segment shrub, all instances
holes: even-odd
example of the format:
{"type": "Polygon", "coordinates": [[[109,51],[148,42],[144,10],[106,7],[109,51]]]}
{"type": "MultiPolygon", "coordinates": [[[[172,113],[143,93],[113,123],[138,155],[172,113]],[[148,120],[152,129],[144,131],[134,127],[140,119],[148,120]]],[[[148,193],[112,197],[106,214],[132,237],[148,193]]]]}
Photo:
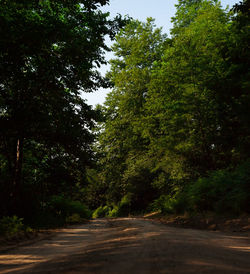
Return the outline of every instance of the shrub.
{"type": "Polygon", "coordinates": [[[172,213],[174,212],[174,208],[176,201],[177,200],[169,195],[161,195],[160,197],[151,203],[150,208],[153,211],[160,211],[162,213],[167,214],[172,213]]]}
{"type": "Polygon", "coordinates": [[[219,170],[212,173],[206,178],[201,178],[195,182],[189,187],[188,191],[189,203],[191,208],[195,211],[201,212],[208,211],[213,211],[217,213],[226,213],[239,214],[243,212],[249,212],[250,208],[249,209],[250,192],[249,194],[250,186],[250,177],[249,168],[250,164],[249,161],[239,166],[233,171],[223,170],[219,170]]]}
{"type": "Polygon", "coordinates": [[[175,213],[178,213],[186,211],[195,213],[196,212],[200,213],[209,211],[221,214],[235,214],[237,215],[241,213],[250,211],[250,161],[247,161],[240,165],[234,170],[218,170],[210,173],[208,177],[200,178],[194,182],[187,185],[182,192],[176,195],[174,204],[170,200],[166,202],[159,201],[155,201],[155,205],[159,207],[159,203],[165,205],[169,203],[174,206],[172,208],[175,213]]]}
{"type": "Polygon", "coordinates": [[[118,204],[116,212],[117,216],[121,217],[126,216],[128,216],[130,214],[132,199],[132,195],[131,193],[127,193],[121,200],[118,204]]]}
{"type": "Polygon", "coordinates": [[[152,203],[151,202],[150,209],[152,211],[160,211],[165,214],[174,213],[178,214],[186,212],[195,213],[201,213],[210,211],[219,214],[231,214],[238,215],[245,212],[249,214],[250,210],[250,161],[247,161],[240,165],[234,170],[219,170],[212,172],[206,177],[200,178],[196,181],[189,184],[180,192],[172,196],[168,195],[162,195],[152,203]]]}
{"type": "Polygon", "coordinates": [[[112,209],[111,207],[110,209],[107,216],[110,217],[119,217],[119,207],[115,205],[112,209]]]}
{"type": "Polygon", "coordinates": [[[127,216],[130,214],[132,199],[132,195],[133,194],[129,193],[125,195],[118,204],[119,205],[107,206],[108,205],[101,207],[103,206],[98,207],[94,212],[92,216],[94,218],[113,217],[122,217],[127,216]]]}
{"type": "Polygon", "coordinates": [[[70,216],[74,214],[78,214],[81,218],[83,218],[87,219],[91,217],[91,211],[83,204],[79,201],[74,201],[66,198],[62,196],[53,196],[50,202],[50,208],[55,214],[55,215],[64,217],[65,218],[70,216]]]}
{"type": "Polygon", "coordinates": [[[80,215],[76,213],[73,214],[73,215],[66,217],[66,223],[73,224],[80,223],[84,221],[84,219],[80,217],[80,215]]]}
{"type": "Polygon", "coordinates": [[[9,217],[7,216],[5,217],[3,217],[0,221],[0,234],[8,236],[12,236],[19,232],[24,230],[23,219],[24,218],[19,218],[16,216],[9,217]]]}
{"type": "Polygon", "coordinates": [[[172,206],[171,204],[172,211],[176,214],[182,214],[186,211],[190,211],[190,206],[188,202],[188,197],[186,193],[187,192],[180,192],[175,195],[175,196],[172,200],[172,206]]]}
{"type": "Polygon", "coordinates": [[[111,211],[110,207],[106,206],[103,207],[101,206],[99,207],[93,212],[92,217],[95,218],[102,218],[109,215],[110,209],[111,211]]]}

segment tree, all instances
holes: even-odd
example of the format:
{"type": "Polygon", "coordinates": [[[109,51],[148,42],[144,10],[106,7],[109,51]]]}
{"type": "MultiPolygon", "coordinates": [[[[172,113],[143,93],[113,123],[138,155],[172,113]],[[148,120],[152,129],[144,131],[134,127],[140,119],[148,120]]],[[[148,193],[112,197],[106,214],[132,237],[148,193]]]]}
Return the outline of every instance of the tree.
{"type": "MultiPolygon", "coordinates": [[[[149,18],[146,23],[135,21],[130,22],[116,37],[116,42],[112,48],[117,59],[111,60],[111,70],[107,75],[114,87],[112,91],[108,96],[105,105],[104,113],[106,118],[103,130],[99,138],[100,146],[103,156],[101,162],[104,167],[104,176],[110,187],[110,200],[117,202],[128,192],[133,192],[142,196],[137,200],[146,200],[146,194],[143,199],[143,189],[147,190],[144,176],[142,175],[145,171],[143,167],[140,169],[136,167],[140,165],[147,149],[148,139],[143,136],[144,110],[148,89],[148,85],[150,81],[152,64],[160,58],[166,37],[161,33],[161,29],[156,29],[153,20],[149,18]],[[136,176],[137,183],[133,183],[136,176]],[[137,173],[141,169],[141,174],[137,173]],[[135,189],[139,187],[140,191],[135,189]]],[[[148,184],[150,187],[150,178],[148,178],[148,184]]]]}
{"type": "Polygon", "coordinates": [[[177,11],[173,20],[174,26],[171,32],[172,36],[169,40],[158,31],[153,31],[150,21],[145,24],[135,21],[117,36],[117,42],[113,48],[118,58],[112,61],[109,75],[114,87],[107,99],[104,111],[107,119],[99,140],[102,153],[101,163],[104,167],[104,179],[109,186],[108,193],[115,202],[128,192],[132,192],[134,196],[133,201],[140,209],[145,207],[155,195],[165,194],[162,200],[177,196],[196,180],[228,168],[233,169],[249,157],[249,87],[249,55],[248,50],[249,30],[248,0],[236,6],[237,15],[222,8],[219,1],[205,0],[180,0],[177,5],[177,11]]]}
{"type": "MultiPolygon", "coordinates": [[[[227,38],[229,34],[229,19],[226,13],[220,8],[219,4],[213,4],[212,1],[195,1],[186,11],[184,18],[188,15],[191,19],[189,24],[181,25],[177,24],[177,29],[173,29],[175,35],[170,46],[167,47],[162,59],[155,68],[147,105],[150,115],[155,118],[158,126],[152,125],[152,129],[155,135],[152,140],[152,144],[158,142],[162,149],[165,147],[166,154],[163,159],[170,157],[172,163],[176,161],[177,168],[182,161],[181,173],[185,176],[196,178],[217,167],[225,160],[226,150],[220,148],[223,142],[222,129],[225,122],[221,114],[221,108],[225,109],[218,98],[219,94],[224,93],[221,86],[224,81],[225,69],[225,64],[224,57],[222,53],[226,46],[227,38]]],[[[181,12],[177,11],[178,22],[182,22],[181,12]]],[[[165,162],[169,166],[169,160],[165,162]]],[[[176,174],[174,170],[171,171],[176,174]]]]}
{"type": "Polygon", "coordinates": [[[227,51],[225,54],[225,58],[227,66],[227,78],[224,85],[225,91],[231,95],[232,99],[228,113],[229,118],[227,128],[232,131],[228,133],[233,136],[233,142],[234,146],[232,150],[232,161],[236,164],[240,161],[244,161],[248,158],[250,153],[249,140],[250,133],[249,129],[250,117],[249,118],[250,96],[249,92],[250,86],[250,77],[249,70],[250,58],[249,49],[250,29],[249,31],[250,18],[249,14],[250,4],[249,0],[244,0],[234,6],[232,10],[234,13],[232,17],[232,23],[230,26],[230,34],[227,43],[227,51]]]}
{"type": "Polygon", "coordinates": [[[64,155],[72,155],[84,165],[91,159],[91,152],[90,145],[93,140],[93,135],[90,131],[97,116],[95,112],[81,98],[81,92],[90,92],[106,84],[97,70],[101,63],[105,63],[103,52],[108,49],[104,42],[105,35],[113,36],[122,20],[108,21],[108,13],[103,13],[97,8],[108,3],[108,1],[65,1],[59,0],[53,1],[45,0],[37,1],[0,1],[0,111],[0,135],[1,157],[3,164],[0,171],[6,173],[6,164],[11,175],[5,177],[7,182],[11,181],[7,195],[11,200],[13,212],[19,208],[23,165],[23,159],[25,143],[32,140],[38,144],[46,144],[47,148],[61,146],[64,155]]]}

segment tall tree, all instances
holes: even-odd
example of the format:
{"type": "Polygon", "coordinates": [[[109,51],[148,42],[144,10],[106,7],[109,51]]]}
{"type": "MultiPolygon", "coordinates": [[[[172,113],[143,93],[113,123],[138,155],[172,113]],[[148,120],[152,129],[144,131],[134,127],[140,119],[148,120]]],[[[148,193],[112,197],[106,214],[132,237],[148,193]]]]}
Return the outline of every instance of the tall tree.
{"type": "Polygon", "coordinates": [[[115,86],[107,98],[105,112],[107,120],[99,141],[104,153],[103,163],[107,171],[104,177],[111,187],[109,194],[118,187],[118,197],[130,190],[147,200],[147,193],[152,193],[152,185],[164,193],[173,194],[181,190],[186,185],[219,169],[232,168],[249,157],[249,100],[248,42],[249,38],[249,15],[246,1],[236,7],[237,15],[222,8],[219,1],[207,0],[180,0],[177,5],[177,11],[173,21],[172,38],[167,39],[153,31],[151,27],[147,31],[147,26],[151,26],[150,21],[145,24],[134,22],[118,35],[114,50],[118,58],[112,61],[111,71],[108,75],[115,86]]]}
{"type": "Polygon", "coordinates": [[[113,36],[119,26],[119,20],[110,22],[107,18],[108,14],[100,12],[99,7],[109,2],[105,0],[99,1],[65,1],[59,0],[53,1],[45,0],[37,1],[0,1],[0,130],[1,152],[11,171],[12,183],[9,193],[14,209],[18,208],[22,175],[23,151],[26,140],[34,140],[41,143],[45,143],[49,146],[60,144],[67,153],[81,159],[84,165],[91,156],[89,144],[94,140],[90,130],[96,117],[95,113],[81,98],[81,92],[90,92],[105,84],[97,70],[101,63],[105,63],[103,54],[107,47],[104,42],[105,35],[113,36]]]}
{"type": "Polygon", "coordinates": [[[116,42],[112,48],[116,57],[111,63],[111,69],[108,76],[114,87],[111,93],[109,94],[105,103],[105,112],[106,120],[104,126],[104,131],[100,137],[100,143],[104,153],[105,171],[104,169],[105,176],[111,187],[110,190],[116,191],[116,202],[128,191],[140,193],[143,198],[142,190],[145,189],[145,180],[141,174],[136,174],[136,163],[141,162],[141,172],[143,172],[143,165],[141,161],[147,149],[148,139],[143,136],[143,129],[144,105],[147,97],[148,87],[151,77],[151,68],[153,63],[160,58],[166,37],[161,33],[161,29],[155,28],[153,19],[149,19],[146,23],[135,21],[130,22],[116,37],[116,42]],[[134,184],[131,179],[132,176],[137,177],[138,183],[134,184]],[[133,190],[141,184],[141,193],[133,190]]]}
{"type": "MultiPolygon", "coordinates": [[[[154,129],[162,141],[159,145],[166,148],[166,154],[170,153],[169,157],[178,163],[182,162],[184,170],[186,170],[191,177],[200,176],[208,171],[220,166],[218,161],[225,162],[226,151],[220,148],[223,142],[222,129],[225,122],[221,114],[222,103],[218,98],[219,94],[224,93],[220,83],[225,82],[225,63],[223,53],[226,47],[227,38],[230,33],[229,28],[229,17],[221,8],[219,4],[214,4],[213,1],[194,1],[193,5],[188,2],[189,7],[186,7],[186,12],[182,17],[182,13],[177,11],[177,16],[178,22],[182,22],[182,19],[187,17],[192,18],[189,23],[184,25],[178,24],[173,28],[174,35],[172,43],[166,50],[161,62],[156,66],[149,94],[148,105],[149,112],[153,117],[158,117],[157,122],[159,126],[154,129]]],[[[180,8],[182,12],[183,1],[181,1],[180,8]]],[[[159,142],[158,137],[151,142],[159,142]]]]}

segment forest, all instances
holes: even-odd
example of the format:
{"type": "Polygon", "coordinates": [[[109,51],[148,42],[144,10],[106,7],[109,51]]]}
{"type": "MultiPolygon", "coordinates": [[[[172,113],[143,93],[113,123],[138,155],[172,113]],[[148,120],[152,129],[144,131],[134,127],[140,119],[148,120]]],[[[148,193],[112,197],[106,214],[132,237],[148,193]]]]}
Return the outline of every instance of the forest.
{"type": "Polygon", "coordinates": [[[0,233],[13,233],[18,229],[61,226],[67,223],[74,223],[93,217],[118,217],[158,211],[164,214],[202,214],[208,212],[219,215],[237,216],[250,213],[250,124],[249,21],[249,0],[242,0],[231,9],[224,9],[218,0],[179,0],[176,6],[176,13],[172,20],[173,26],[169,36],[156,26],[152,17],[144,23],[132,18],[118,16],[110,20],[109,13],[102,12],[101,7],[110,4],[108,0],[79,0],[73,1],[51,0],[0,0],[0,233]],[[82,92],[94,92],[101,87],[111,89],[104,104],[93,107],[88,105],[82,96],[82,92]],[[112,51],[115,57],[110,61],[111,68],[104,78],[100,73],[100,66],[107,63],[104,57],[105,51],[112,51]],[[107,36],[114,41],[110,49],[104,41],[107,36]]]}

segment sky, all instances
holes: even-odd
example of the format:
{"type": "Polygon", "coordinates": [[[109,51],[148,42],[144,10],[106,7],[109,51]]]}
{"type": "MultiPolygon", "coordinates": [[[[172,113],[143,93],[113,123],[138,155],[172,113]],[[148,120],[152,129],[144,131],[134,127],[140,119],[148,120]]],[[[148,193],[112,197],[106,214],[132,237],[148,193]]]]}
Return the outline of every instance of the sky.
{"type": "MultiPolygon", "coordinates": [[[[155,23],[157,27],[163,27],[163,32],[169,34],[172,26],[171,21],[171,17],[173,17],[175,13],[175,5],[179,1],[175,0],[110,0],[110,4],[101,9],[106,12],[110,12],[110,18],[114,17],[118,14],[124,15],[128,15],[133,18],[142,21],[146,21],[146,17],[151,17],[155,19],[155,23]]],[[[97,104],[103,104],[106,96],[109,91],[102,88],[92,93],[83,93],[82,96],[88,104],[95,106],[97,104]]],[[[236,0],[221,0],[221,4],[225,9],[228,5],[230,9],[234,4],[240,2],[236,0]]],[[[110,66],[101,66],[100,71],[104,76],[106,72],[110,66]]],[[[112,53],[106,53],[106,59],[108,60],[112,58],[112,53]]],[[[107,40],[107,43],[110,47],[110,41],[107,40]]]]}

